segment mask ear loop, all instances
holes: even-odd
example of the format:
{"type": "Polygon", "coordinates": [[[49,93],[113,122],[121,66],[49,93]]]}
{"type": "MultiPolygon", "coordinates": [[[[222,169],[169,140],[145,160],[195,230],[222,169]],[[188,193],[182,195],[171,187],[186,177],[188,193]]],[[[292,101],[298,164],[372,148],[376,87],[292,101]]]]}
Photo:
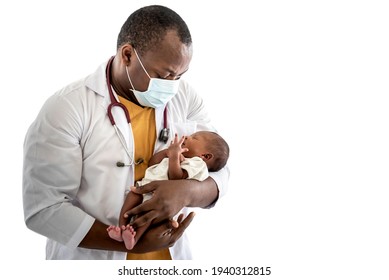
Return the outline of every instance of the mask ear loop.
{"type": "Polygon", "coordinates": [[[132,89],[129,90],[133,91],[135,90],[135,89],[130,78],[128,71],[127,66],[125,67],[126,69],[126,73],[129,81],[131,85],[132,89]]]}
{"type": "Polygon", "coordinates": [[[151,79],[150,75],[148,73],[143,65],[143,64],[140,59],[138,54],[135,48],[134,47],[134,51],[137,57],[138,61],[139,61],[141,66],[146,74],[149,78],[150,79],[151,79]]]}

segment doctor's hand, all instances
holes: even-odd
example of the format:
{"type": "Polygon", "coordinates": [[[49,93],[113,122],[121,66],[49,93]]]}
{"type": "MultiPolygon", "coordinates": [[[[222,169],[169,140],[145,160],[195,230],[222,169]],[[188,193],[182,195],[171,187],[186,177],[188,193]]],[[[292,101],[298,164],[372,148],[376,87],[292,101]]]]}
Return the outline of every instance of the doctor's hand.
{"type": "Polygon", "coordinates": [[[193,220],[196,213],[192,212],[184,219],[183,214],[180,214],[177,220],[178,224],[173,223],[170,221],[166,221],[147,230],[142,236],[135,246],[131,251],[131,253],[145,253],[159,250],[173,246],[177,240],[181,237],[183,233],[193,220]]]}
{"type": "Polygon", "coordinates": [[[151,192],[153,193],[152,198],[133,208],[125,214],[131,217],[132,216],[138,215],[136,219],[130,224],[136,228],[148,223],[155,224],[174,217],[182,208],[189,205],[191,185],[198,183],[194,180],[183,179],[185,180],[175,180],[155,181],[140,187],[131,187],[131,191],[138,194],[143,194],[151,192]]]}

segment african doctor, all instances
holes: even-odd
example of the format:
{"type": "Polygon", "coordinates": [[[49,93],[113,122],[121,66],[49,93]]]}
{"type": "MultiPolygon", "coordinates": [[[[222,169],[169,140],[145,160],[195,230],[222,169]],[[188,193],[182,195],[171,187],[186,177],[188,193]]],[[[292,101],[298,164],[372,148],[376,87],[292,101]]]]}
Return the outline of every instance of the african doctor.
{"type": "Polygon", "coordinates": [[[174,259],[192,259],[185,231],[195,216],[190,207],[211,208],[226,191],[229,174],[228,168],[210,173],[210,177],[201,183],[194,180],[156,181],[134,191],[140,194],[153,192],[153,198],[131,210],[131,215],[138,215],[133,224],[135,228],[151,221],[153,226],[129,253],[123,244],[110,239],[106,231],[107,225],[117,224],[121,207],[127,194],[136,181],[142,178],[152,155],[168,146],[174,135],[188,135],[200,130],[214,131],[201,98],[181,76],[188,70],[192,55],[192,40],[187,25],[177,13],[163,6],[148,6],[139,9],[130,15],[122,27],[118,37],[116,55],[102,64],[94,73],[61,89],[48,99],[27,132],[24,145],[23,194],[25,221],[28,228],[47,237],[46,259],[126,259],[174,259]],[[159,141],[159,131],[167,132],[168,141],[159,141]],[[181,212],[177,227],[170,219],[181,212]],[[108,112],[112,113],[114,125],[108,116],[108,112]],[[114,102],[123,104],[119,106],[109,106],[114,102]]]}

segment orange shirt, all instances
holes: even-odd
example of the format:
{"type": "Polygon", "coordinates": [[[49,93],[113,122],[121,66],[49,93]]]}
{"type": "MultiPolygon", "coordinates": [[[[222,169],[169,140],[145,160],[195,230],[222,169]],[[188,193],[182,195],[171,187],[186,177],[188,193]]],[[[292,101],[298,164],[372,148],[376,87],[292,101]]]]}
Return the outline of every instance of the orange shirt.
{"type": "MultiPolygon", "coordinates": [[[[136,161],[141,158],[143,161],[140,165],[135,165],[135,181],[142,179],[148,166],[148,163],[153,154],[155,142],[157,137],[155,119],[155,113],[153,108],[149,108],[147,107],[143,108],[119,96],[119,101],[125,105],[130,115],[131,125],[133,133],[135,150],[134,161],[136,161]]],[[[142,254],[127,254],[127,260],[171,260],[169,249],[165,249],[159,251],[142,254]]]]}

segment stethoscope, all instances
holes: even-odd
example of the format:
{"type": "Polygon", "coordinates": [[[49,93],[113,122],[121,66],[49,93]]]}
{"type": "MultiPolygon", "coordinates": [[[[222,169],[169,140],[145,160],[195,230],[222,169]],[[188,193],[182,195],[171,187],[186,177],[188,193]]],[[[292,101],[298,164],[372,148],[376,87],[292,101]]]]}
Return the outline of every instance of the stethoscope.
{"type": "MultiPolygon", "coordinates": [[[[107,112],[108,117],[117,134],[120,141],[127,154],[130,159],[130,163],[126,164],[122,162],[118,162],[115,164],[119,167],[130,166],[133,164],[137,165],[142,163],[144,160],[141,158],[136,161],[135,162],[129,151],[123,137],[119,132],[114,118],[111,110],[115,107],[120,107],[124,111],[126,118],[128,124],[131,125],[131,121],[129,113],[126,107],[122,103],[118,102],[113,93],[110,75],[111,71],[111,67],[114,57],[113,55],[108,62],[106,69],[106,80],[108,88],[111,103],[108,105],[107,112]]],[[[158,139],[162,142],[167,143],[169,136],[169,129],[167,126],[167,111],[165,106],[164,113],[164,124],[162,129],[160,132],[158,139]]]]}

